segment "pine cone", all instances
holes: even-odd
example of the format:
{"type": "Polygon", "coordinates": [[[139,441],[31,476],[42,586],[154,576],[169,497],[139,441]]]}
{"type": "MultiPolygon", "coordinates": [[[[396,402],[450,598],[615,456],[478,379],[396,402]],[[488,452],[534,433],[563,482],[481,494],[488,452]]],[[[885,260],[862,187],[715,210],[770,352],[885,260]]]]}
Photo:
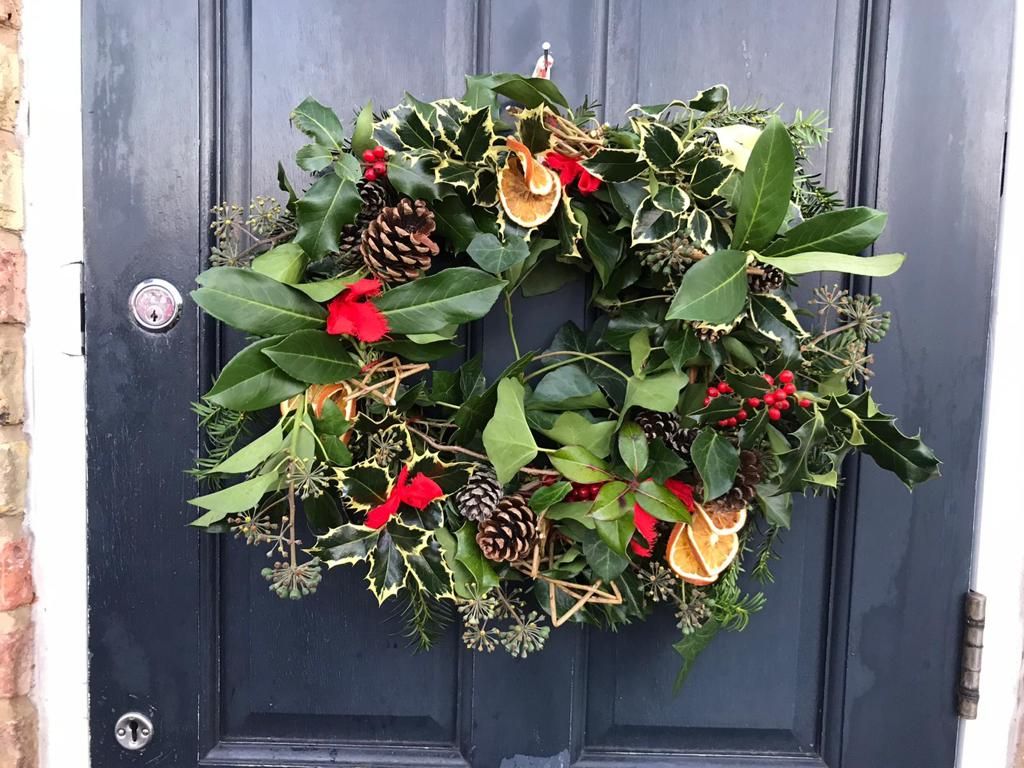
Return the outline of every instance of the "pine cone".
{"type": "Polygon", "coordinates": [[[710,343],[716,343],[726,334],[726,327],[722,326],[712,326],[702,323],[695,323],[691,325],[698,339],[710,343]]]}
{"type": "Polygon", "coordinates": [[[697,435],[697,429],[685,429],[681,426],[679,417],[676,413],[660,412],[645,409],[636,412],[633,418],[643,431],[648,441],[661,440],[681,458],[689,459],[690,448],[697,435]]]}
{"type": "Polygon", "coordinates": [[[479,524],[476,540],[484,556],[493,561],[505,561],[510,562],[522,559],[530,552],[536,536],[537,518],[524,497],[518,494],[502,497],[491,517],[479,524]]]}
{"type": "Polygon", "coordinates": [[[459,512],[469,520],[478,521],[484,521],[490,518],[502,496],[502,488],[497,479],[492,467],[488,466],[479,467],[464,487],[459,490],[455,497],[456,506],[459,512]]]}
{"type": "Polygon", "coordinates": [[[763,478],[763,466],[760,453],[750,450],[740,450],[740,463],[732,488],[722,496],[705,504],[705,508],[710,514],[715,506],[725,512],[735,511],[747,506],[749,502],[753,500],[756,494],[756,486],[763,478]]]}
{"type": "Polygon", "coordinates": [[[781,288],[785,281],[785,275],[781,270],[774,266],[755,260],[751,265],[764,271],[764,275],[748,274],[748,288],[751,293],[766,293],[781,288]]]}
{"type": "Polygon", "coordinates": [[[362,234],[360,250],[364,263],[374,275],[385,283],[396,284],[407,282],[421,276],[431,265],[431,260],[439,251],[439,247],[430,237],[436,227],[433,213],[424,201],[402,198],[396,206],[383,208],[374,221],[370,222],[362,234]]]}

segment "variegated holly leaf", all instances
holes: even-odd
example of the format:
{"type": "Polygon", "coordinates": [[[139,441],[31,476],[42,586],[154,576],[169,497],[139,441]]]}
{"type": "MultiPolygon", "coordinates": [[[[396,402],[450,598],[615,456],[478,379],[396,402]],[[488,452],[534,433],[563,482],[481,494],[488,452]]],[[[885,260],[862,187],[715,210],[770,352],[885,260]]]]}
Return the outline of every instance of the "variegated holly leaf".
{"type": "Polygon", "coordinates": [[[733,173],[733,169],[718,158],[704,156],[696,163],[690,187],[691,193],[700,200],[708,200],[719,194],[722,186],[733,173]]]}
{"type": "Polygon", "coordinates": [[[349,467],[336,470],[338,481],[344,493],[346,505],[355,510],[364,512],[385,502],[395,479],[395,475],[371,460],[360,462],[349,467]]]}
{"type": "Polygon", "coordinates": [[[683,145],[681,140],[669,126],[649,121],[633,119],[634,124],[640,136],[641,154],[650,165],[659,170],[669,170],[679,161],[683,153],[683,145]]]}
{"type": "Polygon", "coordinates": [[[695,245],[702,249],[707,249],[711,244],[713,232],[713,226],[711,218],[707,213],[699,208],[693,208],[684,219],[684,227],[688,236],[695,245]]]}
{"type": "Polygon", "coordinates": [[[545,116],[551,112],[546,105],[542,104],[535,108],[521,111],[516,117],[519,139],[528,149],[536,155],[549,149],[551,132],[545,124],[545,116]]]}
{"type": "Polygon", "coordinates": [[[446,157],[434,169],[435,183],[444,184],[454,188],[462,188],[472,193],[478,185],[478,174],[481,169],[477,166],[446,157]]]}
{"type": "Polygon", "coordinates": [[[800,358],[800,348],[799,339],[805,338],[808,334],[802,327],[791,307],[780,297],[770,294],[752,294],[750,298],[750,317],[755,328],[763,335],[779,343],[783,353],[790,361],[800,358]]]}
{"type": "Polygon", "coordinates": [[[559,261],[572,262],[583,258],[578,245],[583,238],[583,225],[578,213],[572,206],[571,200],[564,186],[562,193],[562,204],[559,209],[559,222],[558,233],[560,244],[560,249],[557,257],[559,261]]]}
{"type": "Polygon", "coordinates": [[[431,535],[428,531],[408,526],[397,520],[392,518],[380,532],[376,545],[369,553],[369,565],[367,580],[370,592],[375,596],[380,604],[398,593],[405,584],[408,572],[407,556],[419,553],[426,545],[431,535]]]}
{"type": "Polygon", "coordinates": [[[349,565],[366,560],[375,546],[380,533],[380,529],[374,529],[364,526],[347,523],[330,530],[317,538],[316,544],[309,553],[318,557],[330,568],[343,565],[349,565]]]}
{"type": "Polygon", "coordinates": [[[432,102],[435,111],[437,124],[441,134],[454,150],[457,146],[456,141],[463,123],[473,111],[472,107],[456,99],[442,99],[432,102]]]}
{"type": "Polygon", "coordinates": [[[465,485],[469,479],[474,465],[467,462],[444,462],[436,452],[426,452],[415,456],[408,462],[410,478],[421,473],[437,483],[446,496],[454,493],[465,485]]]}
{"type": "Polygon", "coordinates": [[[478,206],[485,207],[492,207],[498,205],[497,171],[490,167],[484,167],[479,171],[477,186],[473,192],[473,197],[478,206]]]}
{"type": "MultiPolygon", "coordinates": [[[[633,246],[657,243],[670,237],[678,231],[682,220],[679,213],[667,210],[657,205],[654,198],[649,197],[641,202],[634,215],[631,228],[633,246]]],[[[664,202],[667,206],[668,199],[664,202]]]]}
{"type": "Polygon", "coordinates": [[[423,590],[435,598],[454,598],[454,575],[436,538],[428,534],[425,545],[414,552],[404,553],[408,571],[407,588],[423,590]]]}
{"type": "Polygon", "coordinates": [[[482,107],[466,116],[460,125],[456,140],[456,146],[464,161],[470,164],[480,163],[488,153],[495,139],[494,125],[488,108],[482,107]]]}

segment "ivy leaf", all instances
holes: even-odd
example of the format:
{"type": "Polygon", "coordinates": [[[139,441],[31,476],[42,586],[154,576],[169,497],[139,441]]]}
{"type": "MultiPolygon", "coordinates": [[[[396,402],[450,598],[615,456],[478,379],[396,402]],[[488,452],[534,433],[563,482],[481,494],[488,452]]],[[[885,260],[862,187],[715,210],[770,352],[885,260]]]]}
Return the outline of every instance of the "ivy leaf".
{"type": "Polygon", "coordinates": [[[302,279],[308,262],[308,258],[302,248],[294,243],[285,243],[269,250],[257,256],[251,263],[251,269],[257,272],[280,282],[288,284],[296,284],[302,279]]]}
{"type": "Polygon", "coordinates": [[[475,236],[466,250],[471,259],[483,269],[493,274],[499,274],[525,261],[530,255],[529,247],[522,237],[511,234],[503,244],[495,235],[488,233],[483,233],[475,236]]]}
{"type": "Polygon", "coordinates": [[[687,464],[660,439],[649,444],[649,461],[645,472],[655,481],[662,484],[668,479],[679,473],[687,464]]]}
{"type": "Polygon", "coordinates": [[[584,540],[582,548],[587,562],[596,577],[607,581],[611,581],[617,578],[625,571],[629,564],[629,559],[625,555],[625,548],[632,534],[633,521],[627,517],[618,521],[601,524],[608,527],[606,535],[614,539],[616,545],[622,543],[621,552],[616,551],[597,535],[591,535],[584,540]],[[630,526],[629,535],[624,538],[619,535],[619,524],[624,520],[623,528],[630,526]]]}
{"type": "MultiPolygon", "coordinates": [[[[595,520],[595,529],[600,540],[610,548],[616,555],[624,555],[635,528],[634,520],[632,515],[625,515],[613,520],[606,521],[600,520],[595,520]]],[[[586,540],[583,547],[585,556],[593,569],[594,565],[589,554],[586,540]]],[[[618,562],[606,564],[613,567],[608,572],[613,572],[618,566],[618,562]]],[[[614,578],[620,575],[621,571],[609,577],[614,578]]],[[[598,554],[592,549],[591,554],[598,554]]]]}
{"type": "Polygon", "coordinates": [[[530,365],[533,359],[534,352],[527,352],[523,357],[509,365],[500,375],[493,384],[478,395],[466,396],[461,408],[455,413],[454,420],[458,428],[452,438],[461,445],[473,440],[489,419],[494,414],[497,400],[497,387],[501,380],[517,377],[530,365]]]}
{"type": "Polygon", "coordinates": [[[608,481],[612,476],[605,462],[585,449],[579,446],[566,446],[547,456],[554,467],[568,479],[578,483],[591,483],[608,481]]]}
{"type": "Polygon", "coordinates": [[[291,120],[293,125],[319,144],[341,151],[344,134],[343,126],[334,111],[309,96],[291,112],[291,120]]]}
{"type": "Polygon", "coordinates": [[[272,455],[281,449],[284,437],[280,422],[278,422],[265,433],[248,444],[205,472],[208,474],[220,473],[225,474],[241,474],[250,472],[272,455]]]}
{"type": "Polygon", "coordinates": [[[568,410],[580,410],[590,408],[606,408],[608,404],[598,385],[577,365],[572,364],[559,367],[542,377],[529,401],[530,409],[563,411],[568,410]]]}
{"type": "Polygon", "coordinates": [[[483,442],[488,458],[494,466],[499,483],[504,484],[510,481],[522,467],[526,465],[538,455],[538,449],[526,419],[524,405],[524,389],[522,384],[515,379],[505,378],[498,383],[496,408],[493,416],[483,431],[483,442]]]}
{"type": "Polygon", "coordinates": [[[674,410],[677,404],[679,392],[687,384],[688,378],[676,372],[668,372],[658,375],[650,375],[643,379],[633,376],[628,379],[624,405],[621,413],[624,415],[631,407],[638,406],[657,411],[668,412],[674,410]]]}
{"type": "Polygon", "coordinates": [[[325,327],[326,310],[303,294],[271,278],[253,271],[229,267],[214,267],[200,274],[197,281],[201,287],[191,293],[193,300],[211,316],[243,332],[259,336],[289,333],[298,330],[325,327]]]}
{"type": "Polygon", "coordinates": [[[803,252],[795,255],[780,257],[760,257],[760,260],[777,268],[788,274],[803,274],[811,272],[828,271],[843,272],[849,274],[883,277],[895,273],[902,265],[906,257],[903,253],[888,253],[870,257],[828,252],[803,252]]]}
{"type": "Polygon", "coordinates": [[[264,353],[284,372],[297,380],[310,384],[326,384],[347,380],[359,373],[360,367],[353,359],[346,345],[337,337],[320,330],[304,330],[290,334],[277,344],[264,349],[264,353]]]}
{"type": "Polygon", "coordinates": [[[210,511],[190,523],[190,525],[198,527],[208,527],[220,522],[229,515],[239,513],[254,508],[266,493],[278,486],[280,478],[277,472],[269,472],[241,482],[215,492],[190,499],[188,503],[210,511]]]}
{"type": "Polygon", "coordinates": [[[455,534],[457,542],[455,560],[465,567],[476,585],[483,592],[500,585],[500,580],[491,564],[483,555],[476,541],[477,525],[472,522],[466,522],[455,534]]]}
{"type": "Polygon", "coordinates": [[[390,289],[375,300],[376,307],[387,317],[391,332],[400,334],[434,332],[447,326],[465,323],[482,317],[490,310],[506,282],[482,271],[468,267],[454,267],[390,289]]]}
{"type": "Polygon", "coordinates": [[[691,518],[690,514],[679,498],[666,488],[652,479],[647,479],[637,487],[635,496],[638,504],[649,514],[660,520],[670,522],[690,522],[691,518]]]}
{"type": "Polygon", "coordinates": [[[691,447],[691,456],[695,467],[703,483],[705,500],[712,500],[729,491],[732,486],[739,464],[739,456],[737,448],[711,428],[706,428],[701,431],[691,447]]]}
{"type": "Polygon", "coordinates": [[[713,324],[725,324],[734,321],[743,310],[747,295],[746,271],[748,255],[742,251],[721,250],[698,262],[685,273],[679,289],[669,307],[666,318],[697,321],[713,324]]]}
{"type": "Polygon", "coordinates": [[[342,565],[349,565],[365,561],[376,544],[381,529],[374,529],[361,525],[346,523],[317,537],[316,545],[312,548],[311,553],[320,558],[330,568],[342,565]]]}
{"type": "Polygon", "coordinates": [[[637,423],[631,421],[624,424],[618,435],[618,447],[619,455],[623,462],[630,470],[634,477],[639,477],[646,467],[649,459],[648,444],[643,431],[637,423]]]}
{"type": "Polygon", "coordinates": [[[328,252],[337,251],[339,235],[343,227],[353,222],[363,203],[354,180],[342,179],[337,173],[329,173],[319,178],[296,204],[296,216],[298,228],[294,242],[300,246],[311,260],[318,259],[328,252]]]}
{"type": "Polygon", "coordinates": [[[262,351],[278,343],[282,337],[270,337],[255,342],[242,350],[229,361],[206,396],[209,400],[223,407],[244,412],[256,411],[273,406],[303,391],[305,384],[286,375],[262,351]]]}
{"type": "Polygon", "coordinates": [[[822,251],[856,255],[875,242],[884,229],[887,219],[887,213],[866,207],[855,207],[822,213],[793,227],[763,250],[762,255],[772,257],[786,257],[809,251],[822,251]]]}
{"type": "Polygon", "coordinates": [[[351,149],[352,155],[359,158],[366,149],[372,149],[375,145],[373,138],[373,119],[372,102],[369,102],[362,107],[355,120],[352,134],[351,149]]]}
{"type": "Polygon", "coordinates": [[[675,680],[673,690],[678,693],[685,682],[697,658],[710,644],[720,629],[718,621],[712,618],[694,631],[683,636],[683,639],[673,645],[673,649],[682,657],[682,665],[675,680]]]}
{"type": "Polygon", "coordinates": [[[550,427],[535,427],[545,436],[562,445],[579,445],[600,458],[606,458],[611,452],[611,439],[615,432],[616,426],[614,421],[591,422],[580,413],[573,411],[567,411],[558,415],[550,427]]]}
{"type": "Polygon", "coordinates": [[[393,155],[388,164],[388,182],[400,192],[413,199],[422,199],[428,201],[441,199],[441,193],[437,185],[430,159],[424,156],[414,158],[403,153],[393,155]]]}
{"type": "Polygon", "coordinates": [[[752,150],[740,183],[736,223],[732,240],[732,248],[759,250],[774,237],[788,214],[793,185],[795,158],[787,127],[777,116],[773,116],[766,124],[752,150]]]}
{"type": "Polygon", "coordinates": [[[480,231],[462,199],[457,195],[450,195],[433,206],[435,220],[438,230],[456,252],[464,252],[480,231]]]}

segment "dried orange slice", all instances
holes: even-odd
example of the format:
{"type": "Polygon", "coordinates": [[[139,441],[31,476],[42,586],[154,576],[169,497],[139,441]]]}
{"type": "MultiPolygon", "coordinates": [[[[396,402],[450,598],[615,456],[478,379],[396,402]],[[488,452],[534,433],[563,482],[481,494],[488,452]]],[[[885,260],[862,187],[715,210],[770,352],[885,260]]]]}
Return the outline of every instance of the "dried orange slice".
{"type": "Polygon", "coordinates": [[[731,509],[715,501],[704,503],[703,508],[713,529],[720,535],[739,532],[745,524],[747,519],[747,508],[731,509]]]}
{"type": "Polygon", "coordinates": [[[688,528],[687,534],[705,571],[716,578],[737,556],[739,549],[739,539],[735,533],[720,534],[713,528],[709,519],[703,508],[698,505],[691,524],[688,528]]]}
{"type": "Polygon", "coordinates": [[[687,534],[688,525],[684,523],[677,523],[669,537],[666,549],[666,559],[671,569],[683,580],[691,584],[703,586],[713,583],[715,579],[704,567],[687,534]]]}
{"type": "Polygon", "coordinates": [[[498,173],[498,194],[503,208],[511,220],[524,227],[534,227],[548,220],[554,213],[560,201],[561,184],[555,174],[535,160],[527,148],[513,139],[507,139],[510,149],[505,166],[498,173]]]}

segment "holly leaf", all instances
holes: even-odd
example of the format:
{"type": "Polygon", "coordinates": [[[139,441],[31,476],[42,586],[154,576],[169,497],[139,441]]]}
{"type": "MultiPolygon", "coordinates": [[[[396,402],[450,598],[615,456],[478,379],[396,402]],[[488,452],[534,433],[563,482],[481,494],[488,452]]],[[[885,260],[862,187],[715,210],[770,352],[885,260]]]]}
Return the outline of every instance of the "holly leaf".
{"type": "Polygon", "coordinates": [[[406,585],[409,589],[420,589],[436,599],[455,598],[454,575],[452,569],[448,566],[439,542],[427,532],[425,537],[423,546],[412,552],[403,552],[408,574],[408,581],[406,585]]]}
{"type": "Polygon", "coordinates": [[[464,160],[468,163],[479,163],[484,157],[494,139],[494,127],[489,108],[481,107],[467,116],[460,127],[456,141],[457,146],[464,160]]]}
{"type": "Polygon", "coordinates": [[[319,144],[341,151],[344,134],[343,126],[334,111],[309,96],[291,112],[291,120],[294,126],[319,144]]]}
{"type": "Polygon", "coordinates": [[[334,157],[334,151],[330,148],[316,143],[304,145],[297,151],[295,159],[297,165],[304,170],[313,173],[319,172],[332,164],[334,157]]]}
{"type": "Polygon", "coordinates": [[[318,536],[315,546],[311,550],[311,554],[317,556],[330,568],[366,561],[375,546],[381,529],[373,529],[366,526],[346,523],[318,536]]]}
{"type": "Polygon", "coordinates": [[[496,275],[524,262],[530,255],[529,247],[523,238],[515,235],[509,236],[503,244],[495,235],[488,233],[476,234],[466,250],[471,259],[483,269],[496,275]]]}
{"type": "Polygon", "coordinates": [[[687,363],[697,356],[700,351],[700,341],[691,325],[682,323],[678,330],[668,332],[664,342],[664,348],[676,372],[681,373],[687,363]]]}
{"type": "Polygon", "coordinates": [[[733,322],[742,311],[747,295],[746,271],[748,256],[745,252],[730,250],[721,250],[700,261],[687,270],[666,315],[666,319],[675,319],[699,321],[711,324],[723,324],[733,322]]]}
{"type": "Polygon", "coordinates": [[[771,525],[789,529],[791,524],[793,503],[791,493],[778,493],[777,487],[766,485],[757,485],[756,489],[758,501],[764,513],[766,521],[771,525]]]}
{"type": "Polygon", "coordinates": [[[814,447],[826,437],[825,423],[821,412],[815,409],[814,415],[791,434],[797,441],[796,448],[783,454],[778,458],[781,469],[777,482],[778,491],[781,493],[802,491],[812,480],[806,463],[814,447]]]}
{"type": "Polygon", "coordinates": [[[641,150],[646,160],[655,168],[659,170],[669,170],[679,161],[683,153],[682,141],[669,127],[663,124],[654,122],[641,122],[639,128],[641,150]]]}
{"type": "Polygon", "coordinates": [[[369,553],[369,567],[367,575],[369,590],[381,604],[398,593],[406,580],[407,566],[405,552],[416,552],[418,545],[421,549],[430,533],[411,528],[392,518],[380,532],[375,546],[369,553]]]}
{"type": "Polygon", "coordinates": [[[931,449],[922,442],[919,435],[909,436],[901,432],[895,425],[895,417],[873,409],[869,393],[863,393],[844,409],[843,413],[850,417],[852,425],[859,434],[862,444],[861,448],[882,468],[892,472],[910,489],[917,484],[939,476],[940,461],[931,449]]]}
{"type": "Polygon", "coordinates": [[[415,157],[402,153],[393,155],[388,164],[388,182],[400,192],[413,199],[422,199],[428,201],[438,200],[442,196],[436,182],[433,168],[431,164],[432,160],[425,156],[415,157]]]}
{"type": "Polygon", "coordinates": [[[681,224],[681,218],[678,213],[666,210],[658,206],[654,198],[649,197],[641,203],[633,217],[631,228],[632,246],[657,243],[670,237],[677,232],[681,224]]]}
{"type": "Polygon", "coordinates": [[[338,249],[339,235],[343,227],[353,222],[362,205],[362,201],[355,182],[348,179],[342,179],[337,173],[328,173],[317,180],[296,204],[296,218],[298,227],[294,242],[300,246],[311,260],[320,259],[324,254],[338,249]]]}
{"type": "Polygon", "coordinates": [[[761,249],[774,237],[788,214],[793,185],[795,158],[787,127],[777,116],[772,116],[767,122],[752,150],[740,183],[737,207],[737,216],[732,241],[732,249],[761,249]]]}
{"type": "Polygon", "coordinates": [[[713,429],[707,428],[701,431],[691,447],[691,456],[695,467],[703,482],[705,500],[712,500],[729,491],[732,486],[739,464],[738,449],[713,429]]]}
{"type": "Polygon", "coordinates": [[[601,148],[590,158],[582,161],[581,164],[588,172],[606,182],[625,182],[635,178],[646,171],[648,167],[638,151],[629,149],[601,148]]]}
{"type": "Polygon", "coordinates": [[[534,459],[538,453],[538,448],[526,419],[524,404],[524,389],[522,384],[515,379],[507,378],[498,382],[497,395],[497,402],[494,414],[483,431],[483,443],[489,460],[494,466],[499,483],[504,484],[510,481],[520,469],[534,459]]]}
{"type": "Polygon", "coordinates": [[[376,306],[387,318],[391,334],[401,334],[435,332],[447,326],[466,323],[484,316],[490,310],[506,283],[502,280],[472,267],[454,267],[404,284],[388,290],[375,300],[376,306]]]}
{"type": "Polygon", "coordinates": [[[263,352],[266,348],[276,345],[283,337],[270,337],[255,342],[242,350],[226,364],[213,386],[206,395],[207,399],[225,408],[246,412],[255,411],[274,406],[303,391],[305,384],[285,374],[263,352]]]}

